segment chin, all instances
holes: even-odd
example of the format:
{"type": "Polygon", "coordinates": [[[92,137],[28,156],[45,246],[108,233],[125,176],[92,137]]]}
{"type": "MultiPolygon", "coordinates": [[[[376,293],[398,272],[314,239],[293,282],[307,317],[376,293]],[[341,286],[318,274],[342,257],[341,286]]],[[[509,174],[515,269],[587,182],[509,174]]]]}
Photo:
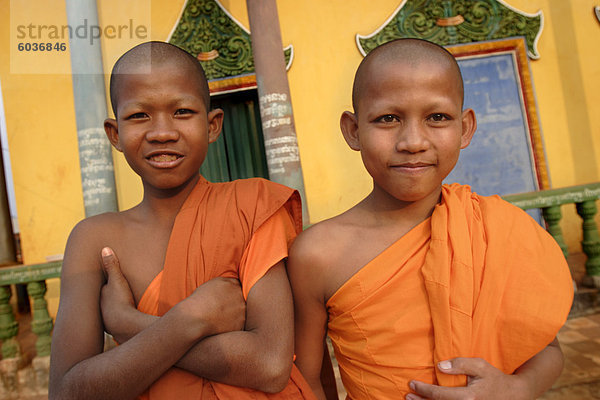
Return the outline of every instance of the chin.
{"type": "Polygon", "coordinates": [[[396,199],[403,202],[410,203],[417,203],[415,202],[426,201],[435,198],[437,203],[437,199],[441,192],[441,184],[439,187],[429,191],[413,191],[407,190],[400,193],[399,192],[397,196],[392,193],[396,199]]]}
{"type": "Polygon", "coordinates": [[[169,191],[170,190],[176,190],[180,189],[184,187],[191,182],[191,180],[181,181],[176,181],[170,180],[168,181],[160,181],[150,182],[150,185],[156,189],[161,190],[169,191]]]}

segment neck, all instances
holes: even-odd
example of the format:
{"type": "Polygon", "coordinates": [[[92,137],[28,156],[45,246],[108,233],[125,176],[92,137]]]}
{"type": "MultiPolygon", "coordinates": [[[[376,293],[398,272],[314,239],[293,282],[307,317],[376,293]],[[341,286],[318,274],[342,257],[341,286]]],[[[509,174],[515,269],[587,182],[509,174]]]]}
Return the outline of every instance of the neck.
{"type": "Polygon", "coordinates": [[[199,175],[196,175],[183,185],[176,188],[166,189],[160,189],[151,186],[144,183],[144,194],[142,202],[138,205],[140,212],[159,223],[163,222],[168,223],[172,222],[187,198],[196,185],[199,180],[199,175]]]}
{"type": "Polygon", "coordinates": [[[375,184],[372,192],[363,200],[362,204],[365,210],[374,217],[374,222],[380,226],[401,224],[404,225],[415,226],[431,216],[436,205],[440,202],[441,194],[441,186],[436,190],[421,199],[414,201],[409,201],[399,200],[375,184]]]}

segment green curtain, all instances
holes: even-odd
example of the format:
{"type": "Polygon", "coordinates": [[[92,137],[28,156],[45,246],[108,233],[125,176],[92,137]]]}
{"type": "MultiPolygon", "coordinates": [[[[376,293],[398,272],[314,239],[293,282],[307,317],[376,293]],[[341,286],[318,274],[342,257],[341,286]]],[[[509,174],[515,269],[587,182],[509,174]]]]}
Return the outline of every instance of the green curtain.
{"type": "Polygon", "coordinates": [[[224,182],[242,178],[257,177],[268,178],[268,173],[256,89],[217,97],[211,99],[212,108],[221,108],[224,112],[223,130],[218,140],[209,146],[207,157],[200,170],[201,174],[208,180],[214,182],[224,182]]]}

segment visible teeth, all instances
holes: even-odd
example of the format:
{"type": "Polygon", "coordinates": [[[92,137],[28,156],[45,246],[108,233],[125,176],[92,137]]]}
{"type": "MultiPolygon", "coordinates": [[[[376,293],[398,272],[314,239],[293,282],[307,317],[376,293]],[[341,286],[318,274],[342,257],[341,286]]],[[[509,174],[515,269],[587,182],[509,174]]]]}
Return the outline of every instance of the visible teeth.
{"type": "Polygon", "coordinates": [[[178,158],[177,157],[176,155],[168,154],[160,154],[151,157],[151,160],[159,162],[165,162],[174,161],[178,158]]]}

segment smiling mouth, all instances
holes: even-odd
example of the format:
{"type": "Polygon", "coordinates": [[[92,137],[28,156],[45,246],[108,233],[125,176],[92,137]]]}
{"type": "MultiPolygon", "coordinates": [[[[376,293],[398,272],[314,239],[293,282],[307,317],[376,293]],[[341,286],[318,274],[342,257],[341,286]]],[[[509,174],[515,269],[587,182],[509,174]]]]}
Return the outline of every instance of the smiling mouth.
{"type": "Polygon", "coordinates": [[[156,154],[146,158],[149,160],[155,162],[159,162],[159,163],[176,161],[177,159],[181,158],[181,156],[174,154],[156,154]]]}
{"type": "Polygon", "coordinates": [[[433,166],[433,164],[429,163],[406,163],[404,164],[400,164],[391,166],[394,168],[409,169],[420,169],[433,166]]]}

